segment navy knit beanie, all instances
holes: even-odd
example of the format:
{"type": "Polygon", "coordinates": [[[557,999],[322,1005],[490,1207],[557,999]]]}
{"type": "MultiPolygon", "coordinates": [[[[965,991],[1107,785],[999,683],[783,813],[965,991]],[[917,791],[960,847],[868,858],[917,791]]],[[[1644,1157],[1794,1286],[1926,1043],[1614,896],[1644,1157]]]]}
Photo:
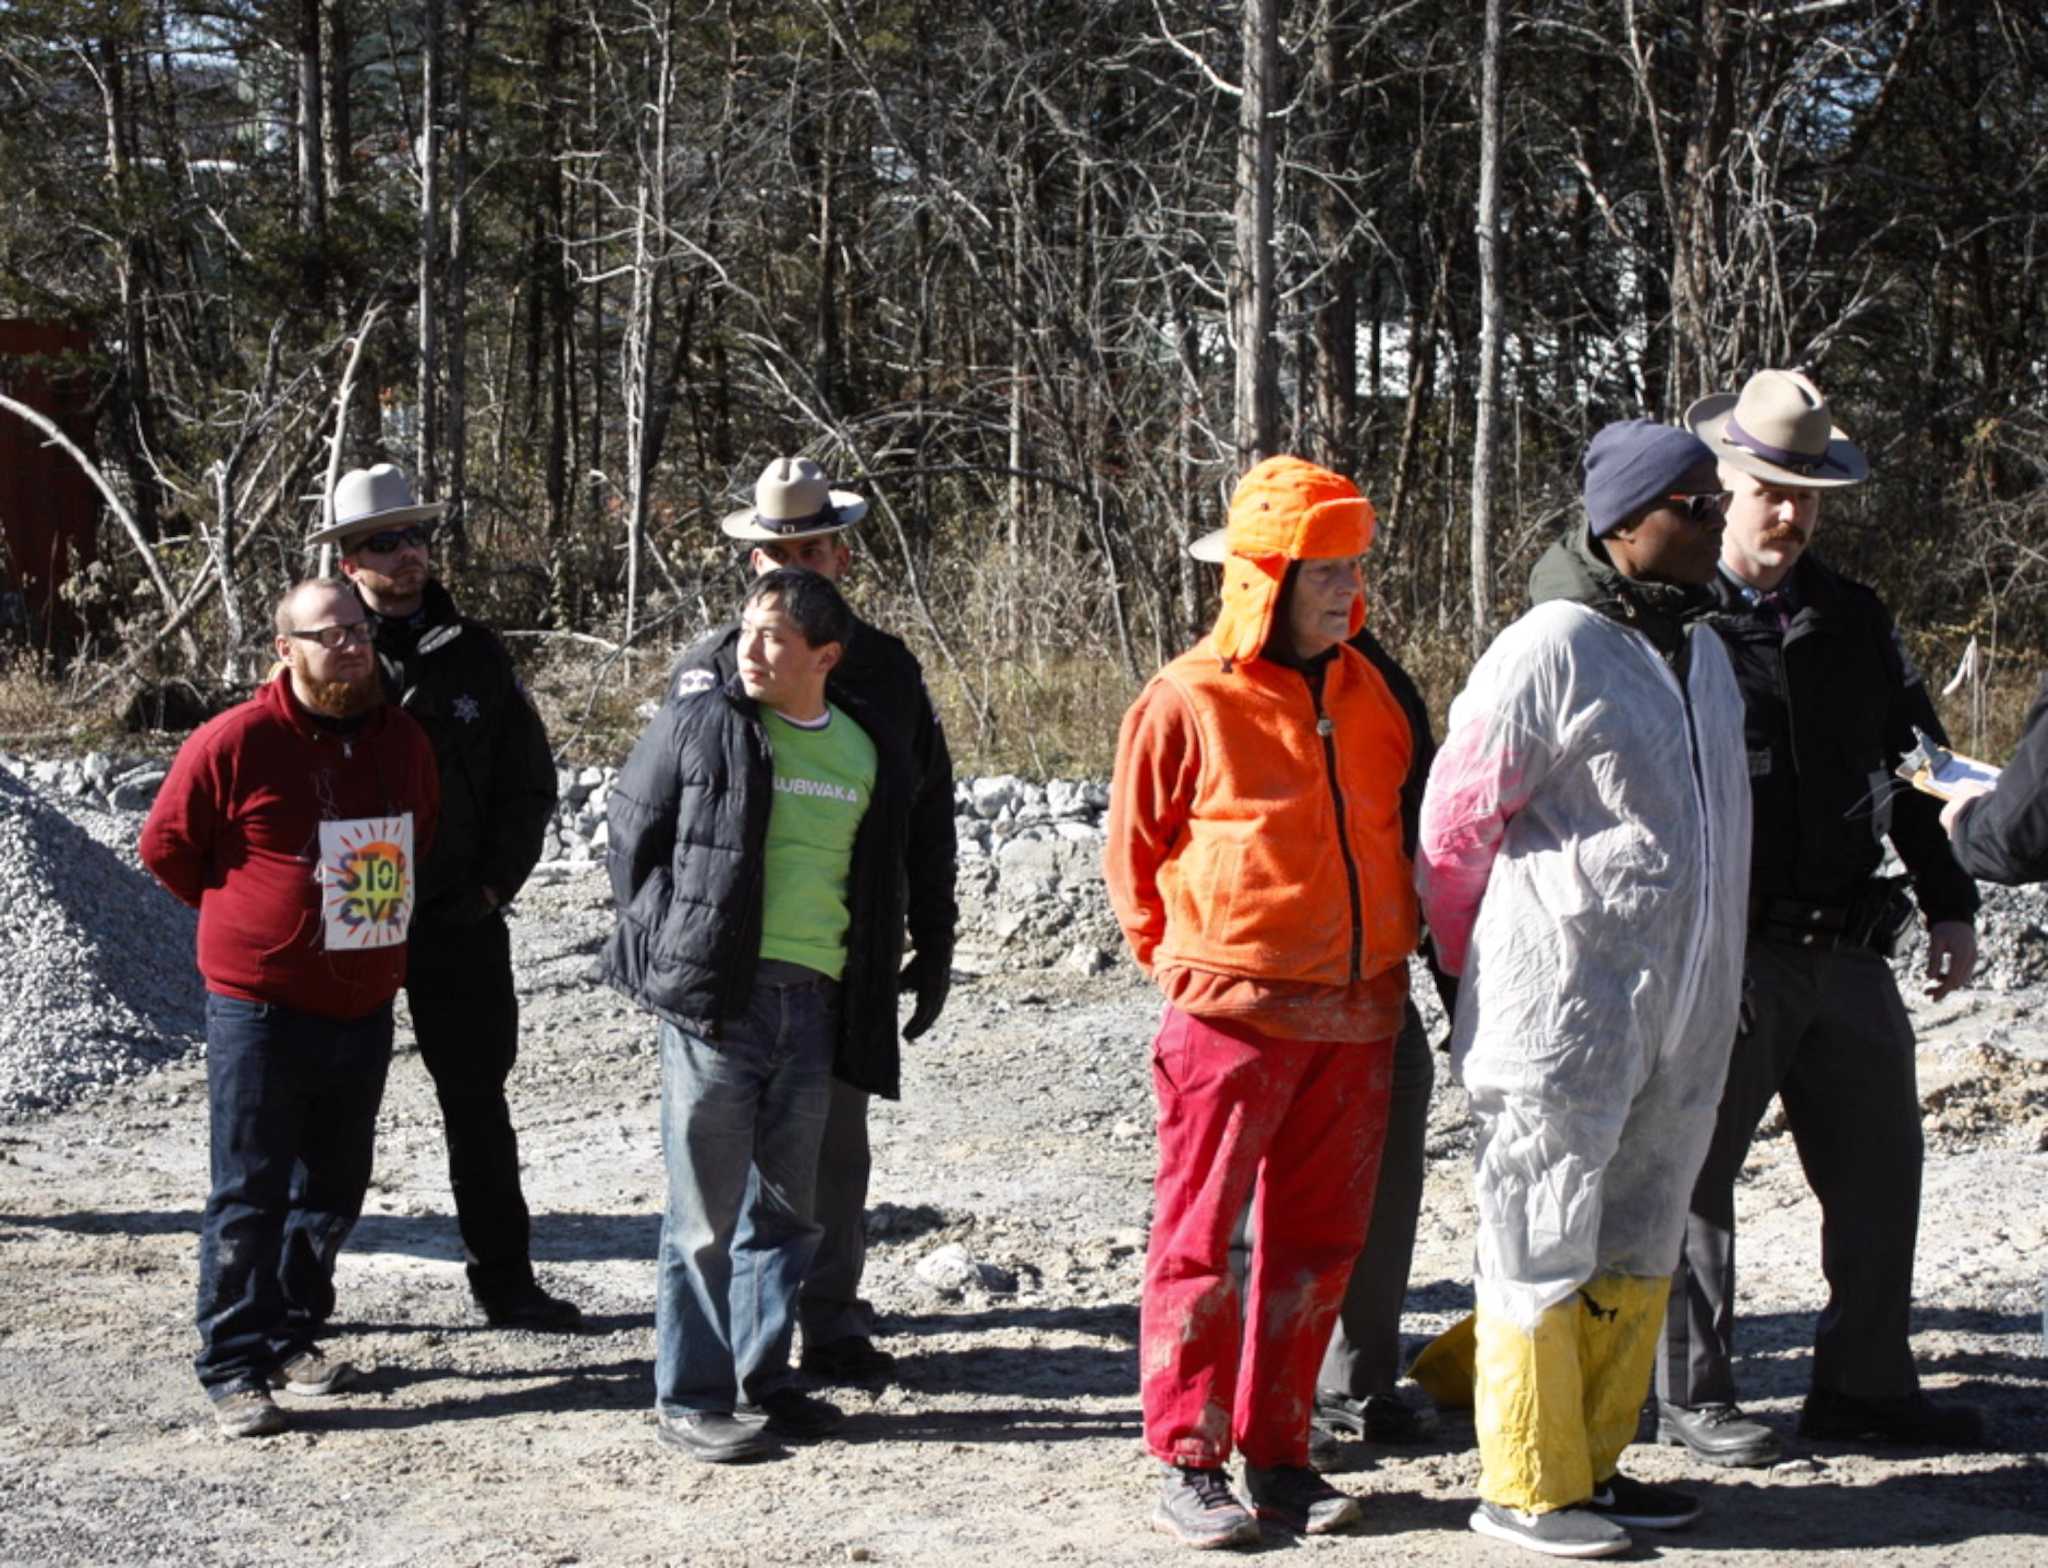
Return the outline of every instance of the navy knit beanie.
{"type": "Polygon", "coordinates": [[[1686,429],[1641,419],[1610,423],[1593,436],[1581,464],[1583,496],[1593,534],[1602,538],[1650,502],[1671,494],[1682,477],[1699,462],[1713,460],[1713,452],[1686,429]]]}

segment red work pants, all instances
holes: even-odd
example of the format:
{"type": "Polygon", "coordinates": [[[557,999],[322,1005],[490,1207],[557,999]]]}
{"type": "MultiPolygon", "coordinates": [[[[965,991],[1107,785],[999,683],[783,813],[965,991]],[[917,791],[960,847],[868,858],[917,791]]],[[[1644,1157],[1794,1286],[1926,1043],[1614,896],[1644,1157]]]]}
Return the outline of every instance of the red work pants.
{"type": "Polygon", "coordinates": [[[1392,1044],[1280,1040],[1235,1024],[1220,1028],[1168,1006],[1153,1047],[1159,1159],[1141,1313],[1141,1392],[1148,1448],[1165,1462],[1218,1468],[1236,1446],[1254,1467],[1305,1466],[1315,1380],[1352,1268],[1366,1236],[1388,1112],[1392,1044]],[[1231,1233],[1257,1185],[1248,1311],[1241,1315],[1229,1259],[1231,1233]]]}

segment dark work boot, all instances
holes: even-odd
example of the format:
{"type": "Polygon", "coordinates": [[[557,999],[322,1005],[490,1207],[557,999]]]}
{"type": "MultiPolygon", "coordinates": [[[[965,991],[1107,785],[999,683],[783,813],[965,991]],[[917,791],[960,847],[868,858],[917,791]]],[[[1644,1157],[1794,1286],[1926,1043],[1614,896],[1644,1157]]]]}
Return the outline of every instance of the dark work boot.
{"type": "Polygon", "coordinates": [[[1817,1441],[1854,1441],[1867,1439],[1882,1444],[1973,1450],[1984,1445],[1983,1415],[1975,1406],[1938,1404],[1922,1392],[1890,1398],[1862,1399],[1817,1387],[1808,1394],[1799,1423],[1799,1435],[1817,1441]]]}
{"type": "Polygon", "coordinates": [[[1696,1458],[1710,1465],[1734,1467],[1765,1466],[1777,1460],[1781,1444],[1773,1429],[1748,1416],[1734,1403],[1708,1403],[1690,1408],[1659,1401],[1656,1439],[1662,1444],[1687,1447],[1696,1458]]]}

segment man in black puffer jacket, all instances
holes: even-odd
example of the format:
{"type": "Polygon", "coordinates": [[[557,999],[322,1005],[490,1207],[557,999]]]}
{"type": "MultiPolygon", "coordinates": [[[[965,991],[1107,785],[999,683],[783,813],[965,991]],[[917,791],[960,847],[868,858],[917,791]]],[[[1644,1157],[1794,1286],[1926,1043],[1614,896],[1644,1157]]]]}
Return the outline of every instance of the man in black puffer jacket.
{"type": "Polygon", "coordinates": [[[600,960],[604,980],[660,1019],[663,1147],[669,1177],[658,1273],[655,1385],[660,1439],[707,1463],[760,1457],[774,1441],[816,1438],[838,1423],[840,1410],[791,1387],[788,1363],[798,1292],[822,1232],[813,1215],[831,1079],[892,1098],[900,1087],[895,995],[906,917],[902,874],[912,773],[902,743],[854,700],[827,699],[826,672],[844,649],[853,618],[829,580],[804,570],[781,570],[758,577],[743,606],[736,677],[665,703],[637,743],[609,794],[608,859],[619,923],[600,960]]]}
{"type": "Polygon", "coordinates": [[[312,541],[337,545],[341,567],[370,611],[389,700],[399,704],[427,731],[438,764],[444,807],[442,827],[419,873],[420,905],[414,920],[406,987],[415,1036],[441,1106],[451,1182],[472,1296],[493,1325],[564,1333],[581,1327],[580,1309],[539,1286],[530,1260],[530,1216],[521,1188],[518,1145],[504,1088],[517,1056],[518,1013],[503,906],[514,900],[538,859],[556,800],[556,775],[543,723],[524,691],[505,647],[486,625],[461,616],[447,590],[430,575],[430,544],[445,503],[417,503],[407,477],[389,464],[346,474],[335,489],[335,522],[312,541]]]}
{"type": "MultiPolygon", "coordinates": [[[[857,618],[844,654],[827,679],[832,701],[856,701],[907,748],[912,770],[911,828],[903,864],[909,887],[908,926],[914,953],[900,986],[917,1000],[902,1037],[914,1041],[934,1023],[947,997],[957,917],[953,772],[946,741],[917,660],[897,638],[857,618]]],[[[874,1345],[875,1314],[859,1292],[865,1261],[865,1210],[871,1172],[867,1091],[842,1077],[835,1081],[820,1167],[817,1217],[825,1232],[804,1287],[799,1308],[803,1370],[828,1381],[873,1381],[887,1377],[894,1358],[874,1345]]],[[[839,583],[852,560],[845,534],[867,511],[861,496],[829,488],[816,463],[780,457],[760,477],[753,506],[724,517],[723,532],[750,545],[749,563],[756,574],[797,566],[839,583]]],[[[733,678],[738,629],[728,625],[686,651],[671,678],[670,691],[679,698],[733,678]]],[[[894,1017],[894,999],[879,991],[877,1005],[894,1017]]]]}

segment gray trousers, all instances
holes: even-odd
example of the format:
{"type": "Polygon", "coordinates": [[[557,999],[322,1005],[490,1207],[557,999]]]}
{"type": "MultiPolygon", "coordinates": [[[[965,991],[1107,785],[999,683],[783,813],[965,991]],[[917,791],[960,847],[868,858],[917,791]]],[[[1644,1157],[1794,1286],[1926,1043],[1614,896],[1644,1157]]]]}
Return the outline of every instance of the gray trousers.
{"type": "MultiPolygon", "coordinates": [[[[1410,1273],[1426,1167],[1427,1120],[1434,1079],[1433,1055],[1419,1014],[1411,1002],[1394,1043],[1387,1127],[1366,1241],[1351,1272],[1339,1316],[1317,1378],[1317,1388],[1357,1397],[1390,1391],[1404,1369],[1399,1323],[1410,1273]]],[[[1252,1240],[1249,1206],[1232,1239],[1231,1262],[1242,1298],[1252,1240]]]]}
{"type": "Polygon", "coordinates": [[[1822,1210],[1821,1265],[1829,1296],[1816,1328],[1812,1386],[1868,1400],[1908,1395],[1919,1386],[1908,1342],[1923,1158],[1913,1032],[1888,963],[1864,949],[1825,954],[1753,937],[1746,953],[1754,1026],[1736,1040],[1712,1141],[1694,1190],[1681,1262],[1674,1276],[1657,1379],[1659,1398],[1685,1407],[1737,1401],[1732,1371],[1736,1287],[1734,1189],[1757,1127],[1774,1094],[1780,1096],[1806,1178],[1822,1210]]]}
{"type": "Polygon", "coordinates": [[[806,1348],[855,1337],[871,1338],[875,1328],[874,1310],[859,1294],[866,1258],[865,1212],[872,1165],[867,1119],[870,1095],[834,1078],[819,1160],[813,1218],[824,1232],[798,1296],[798,1321],[806,1348]]]}

